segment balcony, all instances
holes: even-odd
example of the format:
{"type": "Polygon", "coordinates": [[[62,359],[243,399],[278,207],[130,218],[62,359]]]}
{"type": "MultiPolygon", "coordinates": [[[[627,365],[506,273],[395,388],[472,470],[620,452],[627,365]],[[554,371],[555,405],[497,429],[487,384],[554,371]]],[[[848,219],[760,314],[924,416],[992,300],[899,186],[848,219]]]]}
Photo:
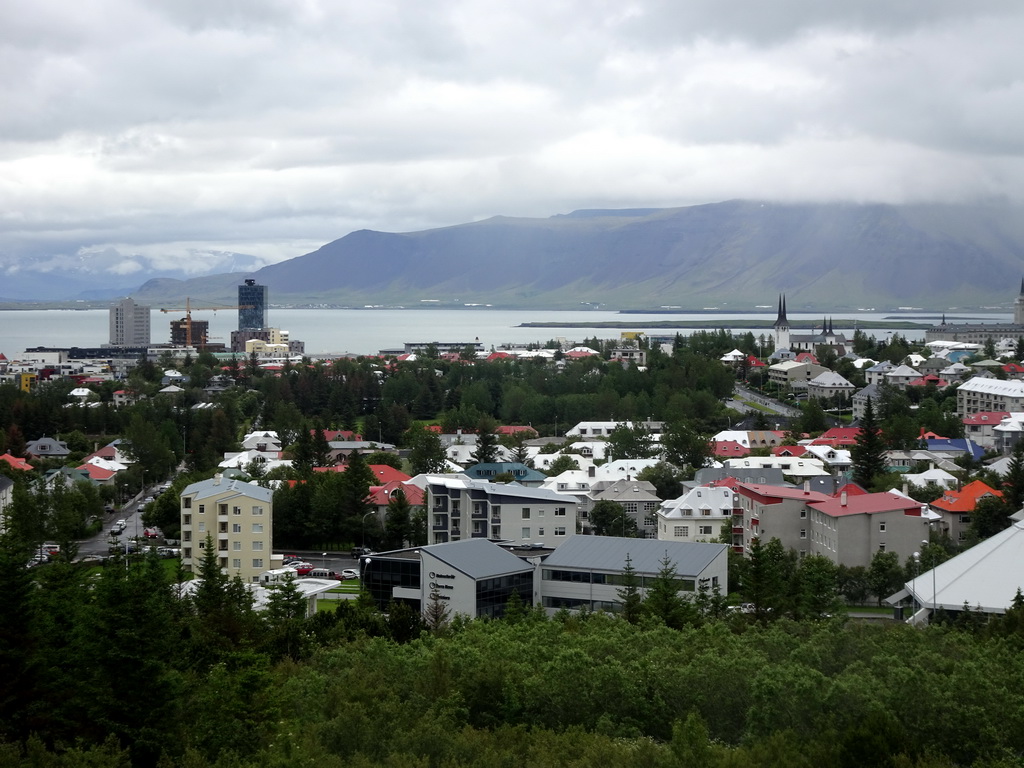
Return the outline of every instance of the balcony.
{"type": "Polygon", "coordinates": [[[735,526],[735,524],[732,528],[732,533],[735,534],[743,534],[744,530],[745,529],[741,526],[735,526]]]}

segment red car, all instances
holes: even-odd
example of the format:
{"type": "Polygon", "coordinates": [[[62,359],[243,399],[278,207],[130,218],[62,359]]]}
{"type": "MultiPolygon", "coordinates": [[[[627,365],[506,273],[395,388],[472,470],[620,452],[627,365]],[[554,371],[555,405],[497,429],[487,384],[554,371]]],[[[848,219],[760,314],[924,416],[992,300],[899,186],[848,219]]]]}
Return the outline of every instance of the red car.
{"type": "Polygon", "coordinates": [[[144,536],[147,538],[152,539],[159,538],[160,534],[159,530],[155,528],[145,528],[144,531],[144,536]]]}
{"type": "Polygon", "coordinates": [[[308,563],[303,563],[295,569],[297,574],[300,576],[307,576],[314,568],[314,566],[308,563]]]}

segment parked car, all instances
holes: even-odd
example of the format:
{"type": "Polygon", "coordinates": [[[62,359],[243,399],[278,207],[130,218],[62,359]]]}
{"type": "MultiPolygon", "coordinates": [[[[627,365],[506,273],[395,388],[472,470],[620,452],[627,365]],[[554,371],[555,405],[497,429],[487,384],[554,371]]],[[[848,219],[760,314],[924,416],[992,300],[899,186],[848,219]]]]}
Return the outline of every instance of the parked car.
{"type": "Polygon", "coordinates": [[[341,573],[341,579],[344,580],[359,579],[359,571],[355,569],[344,569],[341,573]]]}
{"type": "Polygon", "coordinates": [[[338,580],[343,580],[341,574],[332,570],[321,568],[313,568],[307,575],[311,578],[338,580]]]}
{"type": "Polygon", "coordinates": [[[351,558],[357,559],[362,556],[370,555],[374,554],[371,548],[367,547],[354,547],[351,551],[351,558]]]}
{"type": "Polygon", "coordinates": [[[292,566],[296,572],[300,576],[306,576],[310,574],[316,568],[311,564],[307,563],[303,563],[297,566],[292,566]]]}

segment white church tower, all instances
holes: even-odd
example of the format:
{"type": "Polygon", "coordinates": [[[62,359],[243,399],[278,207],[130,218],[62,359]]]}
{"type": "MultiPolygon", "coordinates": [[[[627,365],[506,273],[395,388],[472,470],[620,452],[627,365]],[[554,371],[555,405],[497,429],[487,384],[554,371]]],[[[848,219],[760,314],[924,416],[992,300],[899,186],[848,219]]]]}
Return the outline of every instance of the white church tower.
{"type": "Polygon", "coordinates": [[[774,330],[775,350],[786,349],[790,349],[790,326],[786,314],[786,300],[784,295],[780,295],[779,302],[778,316],[774,324],[774,330]]]}

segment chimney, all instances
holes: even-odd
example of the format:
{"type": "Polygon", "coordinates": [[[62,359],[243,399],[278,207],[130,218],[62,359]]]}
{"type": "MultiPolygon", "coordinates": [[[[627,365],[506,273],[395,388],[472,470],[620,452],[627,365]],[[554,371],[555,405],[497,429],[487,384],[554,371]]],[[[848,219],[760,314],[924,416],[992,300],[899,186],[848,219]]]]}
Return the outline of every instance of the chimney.
{"type": "Polygon", "coordinates": [[[810,481],[809,479],[805,479],[803,486],[804,493],[807,494],[810,492],[810,481]]]}
{"type": "Polygon", "coordinates": [[[848,496],[847,491],[842,491],[840,496],[841,506],[847,506],[848,496]]]}
{"type": "Polygon", "coordinates": [[[902,491],[905,496],[909,496],[909,483],[905,481],[903,485],[903,487],[902,491]]]}
{"type": "Polygon", "coordinates": [[[222,474],[218,473],[214,475],[213,479],[213,483],[215,486],[219,486],[221,482],[222,476],[222,474]]]}

